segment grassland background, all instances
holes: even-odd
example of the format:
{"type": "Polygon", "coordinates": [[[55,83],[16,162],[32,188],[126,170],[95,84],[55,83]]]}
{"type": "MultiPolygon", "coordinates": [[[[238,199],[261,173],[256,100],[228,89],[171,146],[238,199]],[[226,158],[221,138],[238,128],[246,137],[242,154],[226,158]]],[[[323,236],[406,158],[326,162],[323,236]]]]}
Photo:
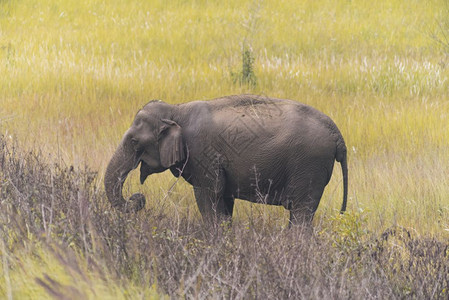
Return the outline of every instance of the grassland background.
{"type": "MultiPolygon", "coordinates": [[[[432,36],[444,41],[449,29],[448,2],[440,0],[418,1],[393,0],[369,1],[149,1],[21,0],[0,2],[0,134],[29,150],[40,149],[47,162],[63,162],[73,166],[87,165],[101,176],[110,157],[137,110],[150,100],[161,99],[169,103],[180,103],[200,99],[208,99],[229,94],[250,93],[293,99],[312,105],[330,116],[341,130],[348,146],[350,183],[348,210],[363,214],[367,231],[379,232],[393,225],[400,225],[421,235],[434,235],[446,239],[449,235],[449,112],[448,53],[432,36]],[[256,86],[235,84],[231,74],[241,71],[243,45],[253,50],[256,86]]],[[[316,222],[325,222],[329,216],[335,216],[342,199],[341,166],[337,165],[318,210],[316,222]]],[[[142,188],[134,174],[128,181],[127,190],[140,190],[155,199],[164,198],[175,179],[169,174],[153,175],[142,188]]],[[[249,217],[270,218],[285,225],[287,220],[283,209],[263,207],[239,201],[236,208],[236,220],[245,220],[249,217]]],[[[180,180],[166,200],[169,206],[181,212],[196,210],[190,187],[180,180]]],[[[102,182],[97,180],[97,189],[102,189],[102,182]]],[[[147,208],[158,202],[149,201],[147,208]]]]}

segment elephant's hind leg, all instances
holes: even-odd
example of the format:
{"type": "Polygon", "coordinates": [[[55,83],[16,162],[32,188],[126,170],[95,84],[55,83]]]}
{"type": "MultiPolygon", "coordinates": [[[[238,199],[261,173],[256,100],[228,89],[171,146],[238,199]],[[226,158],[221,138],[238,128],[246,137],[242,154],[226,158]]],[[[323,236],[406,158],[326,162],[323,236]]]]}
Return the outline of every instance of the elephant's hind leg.
{"type": "Polygon", "coordinates": [[[322,196],[324,189],[328,182],[328,177],[321,174],[321,176],[315,176],[306,181],[305,183],[295,187],[294,192],[289,194],[291,199],[289,207],[290,211],[290,225],[301,225],[310,226],[312,222],[313,218],[322,196]]]}
{"type": "Polygon", "coordinates": [[[290,209],[290,215],[289,224],[292,225],[301,225],[310,226],[312,222],[316,209],[311,208],[310,205],[304,205],[298,208],[294,208],[290,209]]]}

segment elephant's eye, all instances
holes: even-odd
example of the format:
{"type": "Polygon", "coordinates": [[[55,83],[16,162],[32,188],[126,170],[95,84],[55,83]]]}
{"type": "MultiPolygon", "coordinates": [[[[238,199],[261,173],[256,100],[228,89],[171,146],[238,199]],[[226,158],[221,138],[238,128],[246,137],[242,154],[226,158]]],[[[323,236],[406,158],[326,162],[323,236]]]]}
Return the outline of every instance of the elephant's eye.
{"type": "Polygon", "coordinates": [[[135,146],[139,143],[138,142],[137,139],[133,138],[131,140],[132,145],[135,146]]]}

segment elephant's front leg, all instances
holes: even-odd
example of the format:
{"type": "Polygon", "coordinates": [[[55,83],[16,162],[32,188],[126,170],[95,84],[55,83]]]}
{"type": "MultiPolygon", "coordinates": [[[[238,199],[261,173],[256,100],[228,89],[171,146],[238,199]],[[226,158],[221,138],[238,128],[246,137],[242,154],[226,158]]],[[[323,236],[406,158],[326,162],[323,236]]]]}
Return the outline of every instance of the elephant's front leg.
{"type": "Polygon", "coordinates": [[[217,192],[213,188],[207,187],[194,187],[196,202],[205,223],[210,224],[219,224],[226,221],[230,221],[232,217],[232,211],[234,203],[232,198],[232,202],[224,200],[228,198],[223,197],[223,191],[217,192]]]}
{"type": "Polygon", "coordinates": [[[224,221],[231,221],[234,201],[233,197],[225,197],[224,193],[225,187],[225,177],[222,171],[214,180],[206,179],[203,181],[201,186],[194,186],[194,192],[198,207],[203,219],[206,223],[219,224],[224,221]]]}

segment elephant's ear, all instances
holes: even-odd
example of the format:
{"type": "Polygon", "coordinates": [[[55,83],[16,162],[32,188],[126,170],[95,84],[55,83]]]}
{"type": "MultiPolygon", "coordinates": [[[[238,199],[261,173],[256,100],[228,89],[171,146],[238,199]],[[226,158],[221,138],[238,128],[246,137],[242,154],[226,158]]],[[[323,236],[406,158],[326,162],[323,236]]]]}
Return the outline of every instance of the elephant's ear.
{"type": "Polygon", "coordinates": [[[168,168],[185,159],[185,152],[184,145],[182,137],[182,130],[180,126],[175,122],[171,120],[161,119],[163,124],[159,136],[159,150],[161,163],[164,168],[168,168]]]}

